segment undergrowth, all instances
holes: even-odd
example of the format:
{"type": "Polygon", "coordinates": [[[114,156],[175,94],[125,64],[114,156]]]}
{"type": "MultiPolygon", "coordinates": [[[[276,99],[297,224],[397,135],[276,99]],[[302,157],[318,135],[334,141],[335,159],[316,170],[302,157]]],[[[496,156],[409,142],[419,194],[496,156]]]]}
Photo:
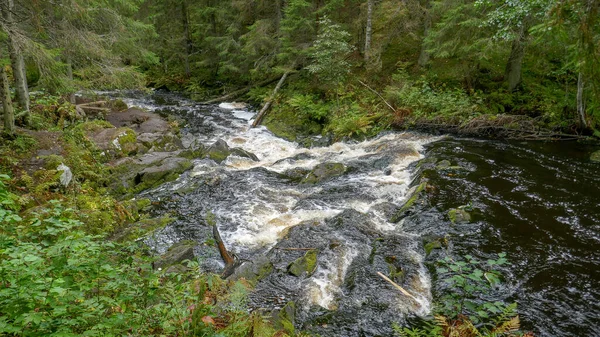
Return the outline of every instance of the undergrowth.
{"type": "Polygon", "coordinates": [[[188,272],[167,274],[152,268],[152,261],[137,244],[118,244],[88,233],[84,224],[78,220],[77,210],[66,208],[58,201],[51,201],[48,206],[23,217],[19,215],[18,197],[8,191],[5,183],[10,177],[0,175],[0,247],[0,335],[13,336],[112,336],[117,335],[140,336],[271,336],[277,332],[259,313],[249,314],[246,302],[247,285],[242,283],[229,284],[216,275],[200,274],[196,261],[187,261],[188,272]]]}

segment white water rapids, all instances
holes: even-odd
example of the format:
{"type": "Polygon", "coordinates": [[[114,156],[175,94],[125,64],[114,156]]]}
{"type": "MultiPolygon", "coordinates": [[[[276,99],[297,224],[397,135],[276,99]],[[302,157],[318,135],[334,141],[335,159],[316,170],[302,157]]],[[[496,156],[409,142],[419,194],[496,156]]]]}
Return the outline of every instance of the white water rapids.
{"type": "MultiPolygon", "coordinates": [[[[423,145],[436,140],[434,137],[410,133],[391,133],[363,142],[340,142],[322,147],[305,148],[275,136],[264,127],[250,128],[254,113],[238,105],[222,104],[220,109],[207,109],[188,101],[182,101],[177,109],[187,111],[186,119],[195,118],[202,119],[202,125],[211,131],[185,134],[182,138],[184,145],[201,144],[209,146],[221,138],[231,147],[238,147],[256,155],[259,161],[231,155],[219,165],[208,159],[197,159],[191,172],[173,183],[164,185],[158,189],[178,190],[209,174],[225,176],[227,172],[236,176],[236,182],[228,191],[233,197],[225,202],[216,202],[210,205],[226,245],[239,254],[266,251],[285,238],[293,227],[303,224],[318,226],[347,210],[353,210],[367,216],[372,231],[385,235],[392,233],[411,242],[401,254],[417,268],[407,282],[407,289],[419,300],[416,305],[398,295],[397,304],[401,312],[411,312],[421,315],[428,314],[431,308],[431,284],[415,234],[403,231],[402,222],[396,224],[389,222],[383,206],[392,204],[400,207],[409,195],[413,174],[410,165],[422,158],[423,145]],[[341,163],[348,169],[343,175],[315,184],[272,183],[249,173],[254,169],[259,168],[281,174],[294,169],[311,169],[324,162],[341,163]]],[[[365,242],[351,241],[342,235],[328,232],[332,239],[344,243],[329,252],[326,259],[320,259],[315,273],[302,282],[304,306],[317,305],[330,310],[337,308],[337,301],[343,294],[343,285],[349,268],[356,259],[369,254],[371,248],[365,242]]],[[[157,109],[156,105],[137,99],[125,99],[128,105],[140,106],[151,111],[157,109]]]]}

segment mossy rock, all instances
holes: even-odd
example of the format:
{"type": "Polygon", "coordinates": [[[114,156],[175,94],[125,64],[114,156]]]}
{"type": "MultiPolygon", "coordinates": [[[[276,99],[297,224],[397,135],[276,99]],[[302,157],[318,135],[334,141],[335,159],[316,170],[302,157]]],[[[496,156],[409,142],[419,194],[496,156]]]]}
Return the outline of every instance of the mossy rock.
{"type": "Polygon", "coordinates": [[[436,165],[436,169],[439,170],[443,170],[447,169],[452,166],[450,161],[446,160],[440,160],[436,165]]]}
{"type": "Polygon", "coordinates": [[[327,162],[316,165],[314,169],[310,171],[307,176],[300,182],[306,184],[315,184],[328,179],[343,175],[346,171],[346,167],[343,163],[327,162]]]}
{"type": "Polygon", "coordinates": [[[159,166],[148,167],[144,169],[135,176],[134,181],[136,185],[135,190],[138,191],[157,186],[165,182],[173,181],[178,178],[180,174],[194,166],[190,160],[183,158],[167,158],[161,162],[159,166]]]}
{"type": "Polygon", "coordinates": [[[283,178],[288,179],[295,182],[299,182],[306,178],[307,176],[311,171],[307,169],[297,167],[288,170],[282,173],[281,176],[283,178]]]}
{"type": "Polygon", "coordinates": [[[590,155],[590,159],[592,162],[596,162],[600,163],[600,150],[594,152],[590,155]]]}
{"type": "Polygon", "coordinates": [[[111,236],[111,240],[119,242],[123,242],[132,241],[143,237],[154,231],[164,228],[169,224],[175,220],[175,219],[167,215],[159,218],[150,218],[142,219],[118,231],[111,236]]]}
{"type": "Polygon", "coordinates": [[[290,301],[281,309],[275,318],[274,326],[278,329],[282,329],[286,332],[293,336],[295,332],[294,321],[295,323],[295,313],[296,309],[294,301],[290,301]]]}
{"type": "Polygon", "coordinates": [[[120,128],[120,132],[113,143],[118,150],[125,156],[130,155],[136,153],[138,148],[136,143],[137,139],[136,132],[129,128],[120,128]],[[117,147],[116,142],[119,142],[117,147]]]}
{"type": "Polygon", "coordinates": [[[421,193],[426,189],[427,183],[423,182],[418,185],[410,197],[398,211],[391,217],[390,222],[395,223],[399,222],[403,218],[408,215],[407,213],[409,212],[420,198],[421,193]]]}
{"type": "Polygon", "coordinates": [[[231,150],[228,145],[224,140],[219,139],[219,140],[209,147],[208,151],[206,156],[211,159],[218,163],[220,163],[226,159],[231,153],[231,150]]]}
{"type": "Polygon", "coordinates": [[[120,112],[123,111],[127,110],[128,108],[127,104],[122,100],[121,99],[118,99],[110,101],[109,105],[112,111],[120,112]]]}
{"type": "Polygon", "coordinates": [[[244,263],[236,269],[232,275],[227,278],[233,280],[238,280],[244,278],[250,285],[255,286],[261,280],[269,276],[273,272],[274,268],[273,263],[265,256],[256,259],[251,262],[244,263]]]}
{"type": "Polygon", "coordinates": [[[472,221],[472,217],[470,213],[463,209],[464,208],[458,207],[460,208],[454,208],[449,210],[448,212],[448,216],[450,220],[453,224],[469,223],[472,221]]]}
{"type": "Polygon", "coordinates": [[[297,259],[288,266],[288,272],[293,275],[299,277],[305,274],[309,276],[316,270],[317,264],[317,259],[318,253],[316,249],[312,249],[307,251],[304,256],[297,259]]]}
{"type": "Polygon", "coordinates": [[[154,263],[154,269],[160,269],[158,268],[164,269],[171,266],[179,264],[186,260],[195,260],[194,247],[196,246],[196,242],[189,240],[185,240],[180,242],[179,242],[170,247],[168,251],[160,257],[160,259],[154,263]]]}

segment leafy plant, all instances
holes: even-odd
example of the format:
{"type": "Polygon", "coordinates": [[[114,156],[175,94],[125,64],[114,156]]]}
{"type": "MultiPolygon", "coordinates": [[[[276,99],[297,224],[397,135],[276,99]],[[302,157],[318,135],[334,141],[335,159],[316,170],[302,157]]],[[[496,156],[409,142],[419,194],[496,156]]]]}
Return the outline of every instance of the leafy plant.
{"type": "Polygon", "coordinates": [[[440,303],[436,309],[435,321],[424,322],[423,327],[410,328],[394,325],[394,330],[399,336],[412,337],[449,337],[453,336],[468,337],[528,336],[532,337],[532,334],[519,334],[519,327],[520,322],[516,311],[517,303],[507,305],[500,301],[482,301],[500,282],[501,274],[495,269],[507,263],[506,254],[501,252],[496,259],[491,259],[485,262],[481,262],[468,254],[464,259],[457,260],[447,257],[438,262],[437,274],[449,287],[451,291],[441,296],[440,303]]]}

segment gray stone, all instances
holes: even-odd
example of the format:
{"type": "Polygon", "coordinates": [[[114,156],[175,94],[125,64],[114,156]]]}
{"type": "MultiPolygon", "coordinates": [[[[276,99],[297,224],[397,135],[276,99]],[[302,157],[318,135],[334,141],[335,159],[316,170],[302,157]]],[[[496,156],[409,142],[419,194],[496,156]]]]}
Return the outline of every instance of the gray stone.
{"type": "Polygon", "coordinates": [[[177,175],[192,167],[192,164],[190,160],[183,158],[169,158],[162,161],[160,165],[156,166],[148,167],[144,169],[138,173],[135,179],[136,184],[145,183],[153,185],[161,181],[167,181],[171,179],[173,175],[177,175]]]}
{"type": "Polygon", "coordinates": [[[313,184],[335,177],[342,175],[346,172],[346,167],[341,163],[326,162],[317,165],[302,181],[302,183],[313,184]]]}

